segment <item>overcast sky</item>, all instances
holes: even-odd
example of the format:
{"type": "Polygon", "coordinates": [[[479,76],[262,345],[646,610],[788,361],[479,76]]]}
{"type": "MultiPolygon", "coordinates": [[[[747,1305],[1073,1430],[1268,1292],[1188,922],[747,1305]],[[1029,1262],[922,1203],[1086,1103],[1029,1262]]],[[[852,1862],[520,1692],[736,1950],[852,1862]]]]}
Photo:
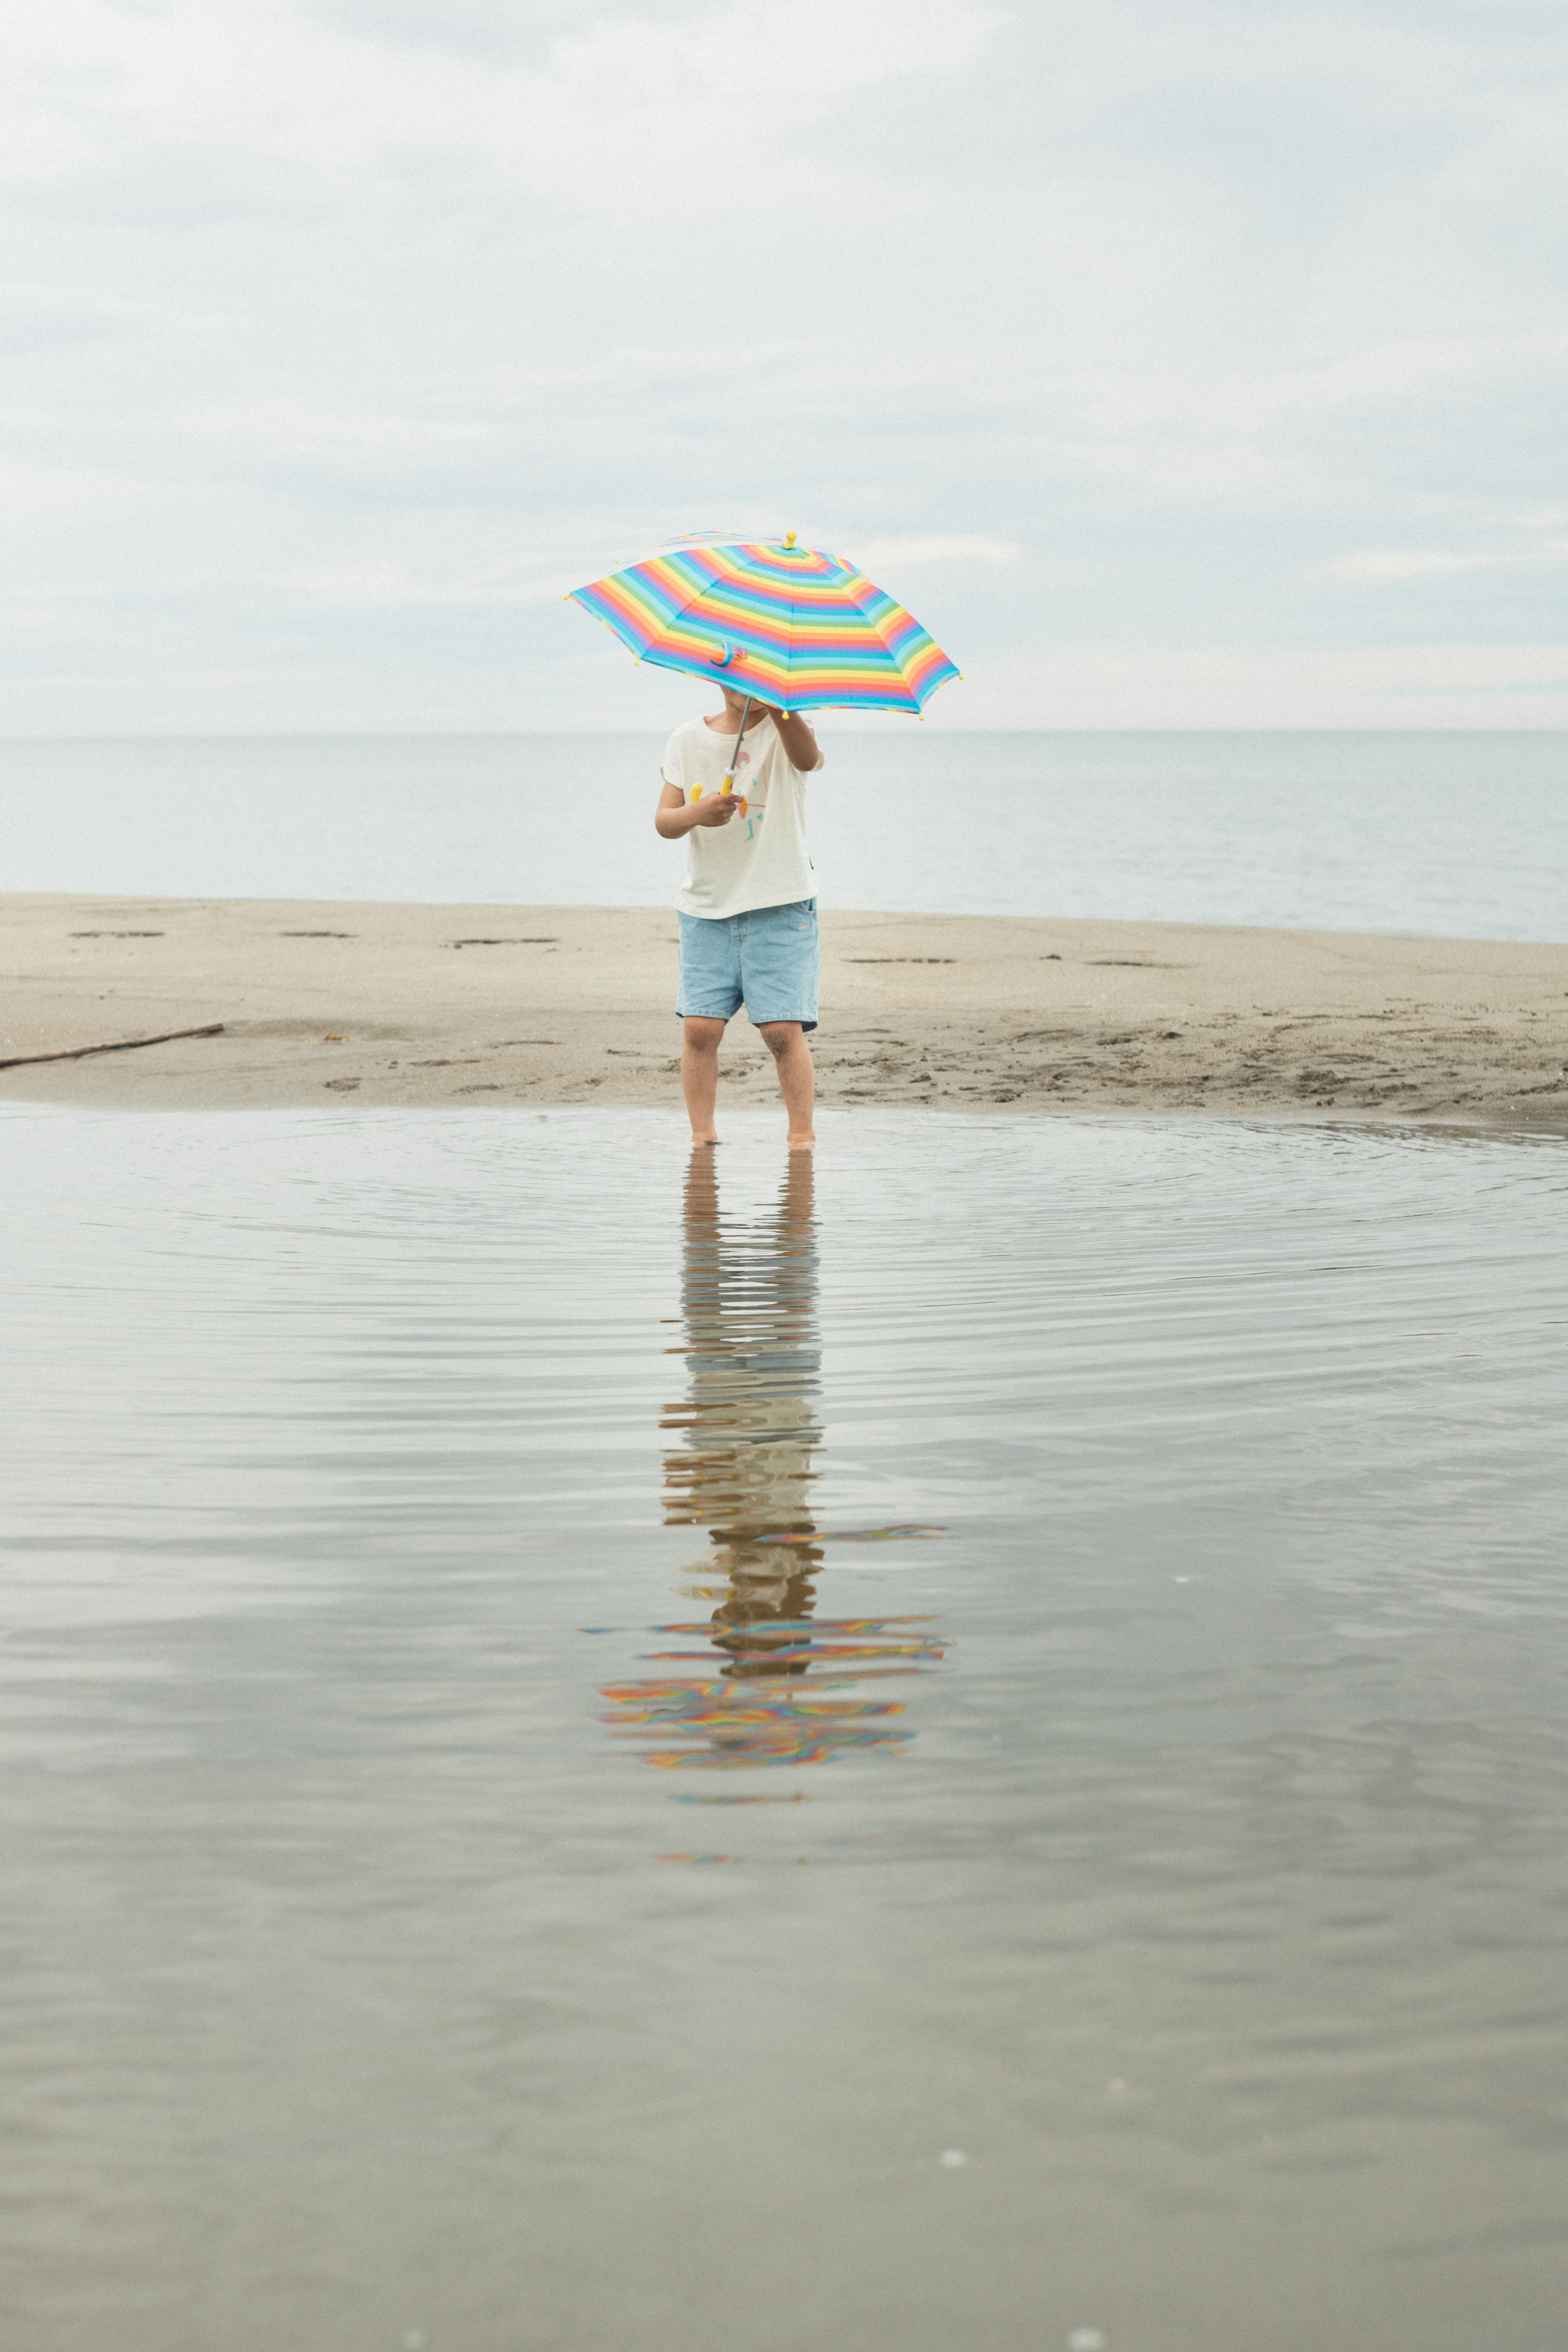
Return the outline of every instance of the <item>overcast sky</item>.
{"type": "Polygon", "coordinates": [[[3,1],[0,472],[5,732],[663,726],[705,692],[634,665],[562,592],[687,530],[784,532],[850,556],[921,615],[966,673],[931,706],[940,726],[1568,725],[1568,10],[1562,0],[1108,0],[996,7],[955,0],[762,0],[703,14],[661,0],[616,15],[590,0],[3,1]]]}

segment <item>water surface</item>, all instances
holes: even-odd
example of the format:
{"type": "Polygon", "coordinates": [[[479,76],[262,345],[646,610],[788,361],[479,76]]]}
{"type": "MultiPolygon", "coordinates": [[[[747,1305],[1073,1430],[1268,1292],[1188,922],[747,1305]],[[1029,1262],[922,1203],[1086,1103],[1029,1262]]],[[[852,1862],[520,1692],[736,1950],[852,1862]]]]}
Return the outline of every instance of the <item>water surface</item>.
{"type": "Polygon", "coordinates": [[[5,1963],[0,1996],[5,2255],[16,2341],[46,2352],[246,2352],[279,2343],[359,2347],[1061,2346],[1087,2328],[1117,2352],[1556,2349],[1568,2281],[1565,2242],[1563,1423],[1568,1394],[1567,1160],[1561,1143],[1214,1124],[829,1118],[816,1167],[787,1160],[770,1117],[691,1165],[672,1119],[633,1112],[118,1117],[6,1106],[5,1963]]]}

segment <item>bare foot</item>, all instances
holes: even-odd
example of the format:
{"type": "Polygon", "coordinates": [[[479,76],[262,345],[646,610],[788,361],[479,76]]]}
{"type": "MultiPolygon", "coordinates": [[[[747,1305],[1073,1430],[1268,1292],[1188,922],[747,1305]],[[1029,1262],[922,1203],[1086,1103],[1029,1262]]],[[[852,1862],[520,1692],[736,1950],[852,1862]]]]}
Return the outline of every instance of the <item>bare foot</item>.
{"type": "Polygon", "coordinates": [[[814,1133],[807,1133],[801,1136],[788,1136],[787,1140],[787,1149],[792,1151],[814,1150],[816,1139],[814,1133]]]}
{"type": "Polygon", "coordinates": [[[720,1139],[716,1131],[700,1132],[693,1129],[691,1139],[693,1146],[716,1145],[720,1139]]]}

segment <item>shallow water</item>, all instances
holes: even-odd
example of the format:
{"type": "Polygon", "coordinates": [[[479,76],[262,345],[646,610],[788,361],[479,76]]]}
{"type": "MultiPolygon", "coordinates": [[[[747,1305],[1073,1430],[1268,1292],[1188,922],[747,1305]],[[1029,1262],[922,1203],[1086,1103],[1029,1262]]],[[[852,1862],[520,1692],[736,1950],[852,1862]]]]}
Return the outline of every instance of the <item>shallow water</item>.
{"type": "MultiPolygon", "coordinates": [[[[822,718],[829,766],[811,792],[811,835],[823,904],[838,908],[1173,920],[1531,940],[1563,940],[1568,902],[1568,737],[1561,733],[972,734],[921,728],[860,731],[822,718]]],[[[683,871],[684,849],[657,838],[651,822],[662,736],[0,741],[0,803],[8,889],[45,891],[574,905],[668,905],[683,871]]]]}
{"type": "Polygon", "coordinates": [[[889,1112],[827,1120],[817,1166],[786,1163],[770,1117],[692,1169],[670,1118],[637,1113],[114,1117],[7,1106],[5,1674],[3,2270],[27,2352],[664,2347],[1109,2346],[1113,2352],[1557,2347],[1568,2281],[1565,2239],[1563,1422],[1568,1397],[1567,1156],[1559,1142],[1231,1125],[947,1119],[889,1112]]]}

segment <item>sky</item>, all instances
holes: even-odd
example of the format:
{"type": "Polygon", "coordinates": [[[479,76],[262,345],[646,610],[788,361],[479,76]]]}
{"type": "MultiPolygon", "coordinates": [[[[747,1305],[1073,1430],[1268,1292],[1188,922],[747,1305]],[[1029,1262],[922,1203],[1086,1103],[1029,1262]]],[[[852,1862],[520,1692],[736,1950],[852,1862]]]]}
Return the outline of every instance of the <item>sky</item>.
{"type": "Polygon", "coordinates": [[[1568,720],[1568,10],[1560,0],[759,0],[700,11],[679,0],[614,14],[592,0],[0,0],[0,732],[55,734],[664,728],[711,695],[632,661],[563,592],[690,530],[783,535],[849,557],[919,614],[964,672],[929,708],[939,728],[1565,727],[1568,720]]]}

